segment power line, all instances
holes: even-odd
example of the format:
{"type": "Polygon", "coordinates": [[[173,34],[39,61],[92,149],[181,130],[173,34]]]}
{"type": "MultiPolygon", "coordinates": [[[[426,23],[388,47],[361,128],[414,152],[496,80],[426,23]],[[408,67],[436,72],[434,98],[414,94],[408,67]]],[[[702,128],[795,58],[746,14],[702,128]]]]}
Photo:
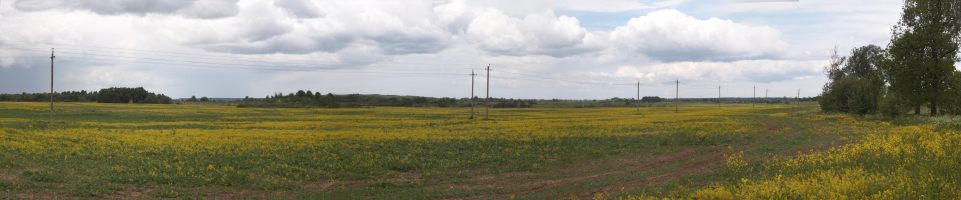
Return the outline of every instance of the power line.
{"type": "MultiPolygon", "coordinates": [[[[290,62],[273,61],[253,60],[256,58],[250,58],[250,54],[240,54],[244,56],[237,56],[237,54],[223,55],[212,55],[209,53],[203,53],[199,52],[195,53],[191,53],[164,51],[123,48],[89,45],[80,45],[60,43],[34,43],[0,39],[0,44],[5,43],[9,44],[18,43],[20,45],[14,44],[16,46],[42,44],[46,44],[52,46],[73,46],[79,48],[63,47],[59,48],[64,49],[82,51],[90,51],[102,53],[122,53],[145,54],[160,54],[166,57],[175,57],[201,59],[206,60],[229,61],[242,60],[252,62],[257,62],[275,64],[289,64],[290,62]]],[[[389,64],[403,64],[426,65],[470,65],[470,63],[434,63],[412,62],[391,61],[389,64]]]]}
{"type": "MultiPolygon", "coordinates": [[[[117,51],[112,49],[100,50],[91,50],[95,53],[85,52],[76,48],[66,48],[69,50],[61,51],[61,59],[82,58],[77,60],[84,62],[95,62],[99,61],[106,62],[112,61],[136,63],[145,63],[167,65],[174,67],[190,67],[232,69],[280,71],[318,71],[329,73],[374,74],[399,75],[423,75],[436,76],[440,75],[459,76],[466,75],[463,73],[451,73],[431,71],[394,70],[390,71],[370,69],[354,69],[344,68],[350,64],[322,65],[299,64],[273,65],[246,63],[203,61],[186,59],[166,58],[154,56],[138,56],[114,55],[106,52],[117,51]]],[[[623,82],[611,82],[588,80],[571,80],[571,79],[509,71],[505,70],[504,74],[512,74],[518,76],[498,76],[490,74],[492,64],[486,67],[488,101],[487,106],[489,111],[489,97],[490,76],[510,80],[517,80],[556,83],[569,83],[585,85],[616,86],[636,85],[637,89],[636,99],[640,100],[639,92],[641,85],[639,79],[635,83],[623,82]]],[[[695,79],[692,84],[686,84],[686,89],[713,89],[713,86],[708,86],[695,79]]],[[[12,46],[0,46],[3,49],[13,49],[36,52],[45,51],[36,48],[12,46]]],[[[679,80],[676,80],[676,101],[679,101],[679,80]]],[[[717,86],[718,92],[718,103],[720,104],[722,97],[721,92],[721,86],[717,86]]],[[[246,62],[279,63],[255,60],[246,62]]],[[[385,64],[368,64],[367,66],[380,66],[385,64]]],[[[472,86],[475,73],[471,71],[472,79],[472,86]]],[[[443,63],[431,63],[437,65],[447,65],[443,63]]],[[[676,105],[676,112],[679,111],[679,105],[676,105]]],[[[12,56],[16,57],[31,57],[29,56],[12,56]]],[[[764,96],[767,98],[767,88],[764,96]]]]}
{"type": "MultiPolygon", "coordinates": [[[[319,66],[317,65],[306,65],[298,66],[284,65],[280,66],[274,65],[235,63],[211,62],[201,61],[183,60],[156,58],[147,57],[125,56],[102,54],[96,54],[68,51],[62,53],[81,56],[91,56],[99,58],[124,59],[130,59],[122,61],[142,62],[149,61],[148,63],[177,65],[188,64],[214,65],[225,66],[232,66],[230,67],[219,67],[226,69],[236,68],[243,69],[273,70],[278,71],[309,71],[332,70],[336,70],[345,69],[346,64],[338,65],[319,66]]],[[[0,47],[1,48],[26,50],[29,51],[41,51],[35,49],[12,47],[0,47]]],[[[445,74],[454,75],[453,73],[434,73],[423,73],[426,74],[445,74]]],[[[382,64],[376,64],[373,66],[379,66],[382,64]]],[[[84,57],[85,59],[89,59],[89,57],[84,57]]],[[[464,75],[458,73],[457,75],[464,75]]]]}
{"type": "MultiPolygon", "coordinates": [[[[586,85],[623,85],[627,86],[628,85],[632,86],[635,84],[632,82],[610,82],[588,81],[584,81],[570,80],[559,78],[543,76],[534,74],[517,72],[507,71],[503,71],[503,73],[513,74],[518,75],[540,79],[547,80],[551,80],[559,82],[563,82],[570,83],[586,85]]],[[[495,64],[491,66],[496,66],[495,64]]],[[[509,78],[511,77],[506,77],[509,78]]],[[[529,80],[531,79],[526,79],[529,80]]]]}
{"type": "MultiPolygon", "coordinates": [[[[241,66],[250,67],[263,67],[261,68],[243,68],[246,69],[282,70],[285,71],[318,71],[318,69],[342,69],[338,67],[317,67],[295,66],[274,66],[251,64],[228,63],[212,62],[199,61],[179,60],[144,57],[124,56],[100,54],[96,54],[77,52],[65,52],[71,54],[76,54],[88,56],[108,57],[130,59],[141,59],[153,61],[172,62],[181,62],[194,64],[215,65],[241,66]]],[[[506,72],[509,73],[528,76],[538,79],[550,80],[562,82],[567,82],[581,84],[594,84],[617,85],[628,85],[626,84],[606,83],[577,81],[558,79],[513,72],[506,72]]],[[[522,80],[538,81],[539,80],[511,77],[502,77],[504,78],[522,80]]],[[[459,75],[464,75],[462,74],[440,73],[412,73],[415,74],[436,74],[459,75]]],[[[165,64],[181,64],[179,63],[162,63],[154,62],[152,63],[165,64]]],[[[33,49],[15,48],[18,49],[31,50],[33,49]]],[[[342,67],[347,65],[338,65],[342,67]]]]}
{"type": "MultiPolygon", "coordinates": [[[[321,71],[339,73],[363,73],[386,74],[403,74],[426,75],[452,75],[457,76],[465,74],[455,73],[423,72],[382,72],[360,71],[342,71],[343,67],[320,66],[314,65],[308,66],[278,65],[268,65],[241,63],[231,63],[185,60],[144,57],[102,54],[82,52],[67,51],[62,53],[81,56],[92,56],[98,59],[105,60],[105,59],[131,62],[161,64],[175,65],[176,66],[185,65],[201,67],[197,65],[203,65],[208,68],[235,69],[261,70],[284,71],[321,71]],[[225,66],[223,67],[210,67],[212,66],[225,66]]],[[[550,81],[570,83],[586,85],[602,85],[607,86],[618,85],[623,86],[635,84],[631,83],[616,83],[610,82],[580,81],[555,78],[516,72],[504,72],[509,74],[522,75],[529,78],[498,76],[499,78],[520,80],[533,81],[550,81]]],[[[31,51],[41,51],[36,49],[13,47],[0,47],[1,48],[17,49],[31,51]]],[[[335,66],[348,66],[344,64],[334,65],[335,66]]],[[[91,57],[83,57],[86,59],[91,59],[91,57]]],[[[379,63],[374,66],[379,66],[379,63]]]]}
{"type": "MultiPolygon", "coordinates": [[[[446,75],[459,76],[465,74],[457,73],[427,72],[382,71],[372,71],[368,70],[362,71],[348,70],[341,68],[310,67],[270,66],[266,65],[246,64],[207,62],[152,58],[129,56],[121,56],[102,54],[96,54],[73,52],[68,51],[63,53],[68,54],[67,58],[73,57],[82,58],[86,61],[93,60],[131,62],[139,63],[162,64],[171,65],[177,67],[189,66],[205,68],[230,69],[260,70],[281,71],[320,71],[334,73],[378,74],[407,75],[446,75]]],[[[565,82],[589,85],[634,85],[629,83],[611,83],[591,82],[577,81],[554,78],[550,78],[539,76],[533,76],[532,78],[508,77],[494,76],[500,78],[507,79],[544,82],[554,81],[555,82],[565,82]]],[[[19,49],[31,51],[40,51],[35,49],[10,47],[14,49],[19,49]]],[[[513,72],[512,74],[532,76],[527,74],[513,72]]]]}
{"type": "MultiPolygon", "coordinates": [[[[229,56],[192,56],[170,55],[163,55],[163,57],[187,58],[196,59],[206,60],[221,61],[239,61],[254,62],[272,64],[277,64],[290,65],[290,62],[279,62],[271,61],[253,60],[250,58],[245,57],[229,56]]],[[[61,49],[65,49],[75,51],[80,54],[92,54],[89,52],[100,53],[114,54],[116,53],[125,54],[120,56],[126,56],[126,54],[132,54],[123,50],[118,50],[102,49],[100,50],[92,49],[61,47],[61,49]]],[[[14,46],[21,48],[28,48],[30,47],[18,46],[14,46]]],[[[158,53],[148,54],[149,55],[157,55],[158,53]]],[[[144,54],[142,53],[131,53],[134,54],[144,54]]],[[[191,55],[196,55],[194,54],[188,54],[191,55]]]]}
{"type": "MultiPolygon", "coordinates": [[[[89,56],[111,57],[118,58],[139,59],[157,61],[178,62],[198,64],[215,65],[241,66],[267,67],[278,68],[305,68],[307,67],[295,66],[276,66],[260,65],[252,64],[232,63],[210,62],[199,61],[181,60],[168,59],[156,58],[145,57],[125,56],[118,55],[98,54],[93,54],[89,53],[81,52],[62,51],[62,53],[78,55],[89,56]]],[[[3,47],[1,48],[16,49],[26,50],[33,51],[37,51],[33,49],[13,47],[3,47]]],[[[322,67],[325,68],[332,69],[336,69],[338,68],[326,67],[322,67]]]]}
{"type": "MultiPolygon", "coordinates": [[[[519,80],[537,82],[551,83],[552,82],[572,82],[568,80],[558,79],[541,79],[533,78],[535,79],[529,78],[514,77],[506,76],[502,76],[490,75],[497,78],[513,80],[519,80]]],[[[629,85],[632,86],[635,84],[631,83],[615,83],[595,84],[591,84],[579,83],[577,84],[590,85],[612,86],[625,86],[629,85]]]]}
{"type": "Polygon", "coordinates": [[[633,83],[616,83],[604,82],[584,81],[566,80],[557,78],[545,77],[537,75],[523,73],[513,72],[509,72],[505,71],[504,73],[506,73],[526,76],[540,79],[557,81],[559,82],[563,82],[579,84],[588,85],[629,85],[633,86],[635,84],[633,83]]]}
{"type": "MultiPolygon", "coordinates": [[[[35,45],[40,44],[52,46],[60,46],[62,48],[71,48],[69,47],[63,47],[61,46],[71,46],[83,48],[89,48],[112,49],[119,49],[119,51],[130,51],[143,52],[157,54],[185,55],[194,56],[198,55],[195,53],[189,53],[168,51],[148,50],[128,48],[121,48],[104,46],[90,45],[82,45],[66,43],[58,42],[45,42],[39,43],[23,41],[12,40],[6,39],[0,39],[0,43],[18,43],[28,45],[35,45]]],[[[206,57],[234,58],[230,56],[214,55],[206,55],[206,57]]]]}
{"type": "MultiPolygon", "coordinates": [[[[132,62],[139,63],[162,64],[171,65],[177,67],[183,67],[183,65],[204,68],[231,69],[259,70],[278,71],[321,71],[333,73],[347,73],[370,74],[382,74],[405,75],[445,75],[460,76],[465,74],[458,73],[426,72],[385,71],[373,71],[369,70],[363,71],[352,70],[343,68],[305,67],[275,67],[264,65],[248,65],[228,63],[196,62],[176,60],[164,59],[142,58],[138,57],[124,56],[100,55],[99,54],[94,57],[75,57],[85,59],[81,61],[95,60],[110,61],[132,62]]],[[[75,52],[61,52],[62,54],[83,55],[75,52]]],[[[91,56],[90,53],[84,56],[91,56]]],[[[74,57],[68,55],[67,58],[74,57]]]]}

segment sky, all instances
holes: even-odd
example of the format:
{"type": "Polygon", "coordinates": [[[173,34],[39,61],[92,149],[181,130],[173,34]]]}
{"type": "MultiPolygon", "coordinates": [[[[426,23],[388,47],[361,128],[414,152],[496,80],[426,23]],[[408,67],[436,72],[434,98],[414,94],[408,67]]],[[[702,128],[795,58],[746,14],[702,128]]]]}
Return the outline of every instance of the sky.
{"type": "Polygon", "coordinates": [[[49,91],[50,49],[56,47],[54,90],[96,90],[107,87],[141,87],[173,97],[263,97],[271,94],[309,90],[325,93],[395,94],[440,97],[470,97],[472,71],[477,74],[474,80],[475,95],[484,98],[488,75],[491,97],[553,99],[580,99],[633,98],[639,89],[641,96],[674,97],[677,89],[681,98],[718,97],[718,86],[722,97],[783,96],[817,96],[827,80],[822,70],[835,46],[841,55],[849,54],[851,48],[871,44],[886,46],[903,2],[895,0],[705,1],[679,0],[368,0],[334,1],[282,0],[167,0],[145,1],[104,0],[1,0],[0,5],[0,93],[40,92],[49,91]]]}

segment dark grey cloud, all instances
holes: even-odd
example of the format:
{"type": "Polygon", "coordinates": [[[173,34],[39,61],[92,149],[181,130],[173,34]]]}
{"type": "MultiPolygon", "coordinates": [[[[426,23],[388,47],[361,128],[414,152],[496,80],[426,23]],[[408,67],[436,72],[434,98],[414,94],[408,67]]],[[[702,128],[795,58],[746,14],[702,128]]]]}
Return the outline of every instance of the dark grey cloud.
{"type": "Polygon", "coordinates": [[[293,30],[293,28],[291,24],[280,23],[276,20],[268,19],[247,19],[241,30],[243,34],[241,39],[248,42],[254,42],[267,40],[272,38],[281,36],[287,34],[293,30]]]}
{"type": "Polygon", "coordinates": [[[19,57],[8,67],[4,68],[0,68],[0,93],[13,93],[28,92],[45,91],[49,90],[49,58],[37,57],[19,57]]]}
{"type": "Polygon", "coordinates": [[[578,55],[597,51],[600,49],[598,48],[579,46],[570,46],[568,47],[542,48],[520,49],[499,49],[485,48],[486,53],[493,55],[523,56],[530,55],[544,55],[553,57],[560,58],[578,55]]]}
{"type": "Polygon", "coordinates": [[[448,40],[442,36],[424,35],[414,35],[392,34],[384,34],[382,35],[366,38],[376,42],[382,51],[384,53],[392,55],[414,54],[435,53],[440,51],[448,47],[451,41],[448,40]]]}
{"type": "Polygon", "coordinates": [[[224,52],[246,54],[271,54],[275,53],[292,54],[307,54],[317,52],[323,52],[334,53],[342,50],[351,44],[358,43],[363,43],[369,46],[376,48],[379,52],[370,52],[392,55],[420,54],[431,53],[435,53],[443,50],[450,46],[451,40],[439,36],[388,34],[376,36],[367,37],[343,34],[310,37],[308,36],[299,36],[296,34],[289,34],[262,41],[246,43],[215,44],[205,45],[205,50],[217,52],[224,52]]]}
{"type": "Polygon", "coordinates": [[[767,59],[778,59],[784,57],[784,56],[778,53],[769,53],[745,54],[739,54],[717,49],[696,46],[680,47],[680,46],[674,49],[639,49],[635,51],[664,62],[698,61],[735,61],[744,60],[767,59]]]}
{"type": "Polygon", "coordinates": [[[313,18],[324,17],[325,15],[312,1],[306,0],[274,0],[274,6],[283,9],[287,13],[298,18],[313,18]]]}
{"type": "Polygon", "coordinates": [[[287,35],[263,41],[247,43],[232,43],[204,45],[204,49],[209,51],[246,54],[271,54],[275,53],[296,54],[306,54],[316,52],[335,52],[342,49],[355,39],[348,36],[309,37],[303,37],[292,35],[287,35]]]}
{"type": "Polygon", "coordinates": [[[229,17],[238,14],[237,0],[159,0],[139,1],[117,0],[17,0],[14,4],[15,8],[22,11],[30,12],[56,9],[85,10],[104,15],[119,15],[130,14],[135,15],[158,14],[172,14],[181,15],[187,17],[208,19],[229,17]]]}

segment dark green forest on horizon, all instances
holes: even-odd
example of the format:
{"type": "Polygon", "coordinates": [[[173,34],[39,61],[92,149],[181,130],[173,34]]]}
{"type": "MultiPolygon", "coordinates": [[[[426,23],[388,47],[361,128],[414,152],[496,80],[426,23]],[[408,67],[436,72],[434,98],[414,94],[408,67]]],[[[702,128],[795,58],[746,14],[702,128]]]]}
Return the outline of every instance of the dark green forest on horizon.
{"type": "MultiPolygon", "coordinates": [[[[66,91],[54,93],[53,97],[55,102],[88,102],[111,103],[135,103],[158,104],[169,104],[174,102],[171,98],[163,94],[156,94],[148,91],[142,87],[133,88],[117,87],[103,88],[98,91],[88,91],[84,90],[78,91],[66,91]]],[[[17,94],[0,94],[0,101],[42,102],[46,101],[50,101],[50,93],[24,93],[17,94]]]]}

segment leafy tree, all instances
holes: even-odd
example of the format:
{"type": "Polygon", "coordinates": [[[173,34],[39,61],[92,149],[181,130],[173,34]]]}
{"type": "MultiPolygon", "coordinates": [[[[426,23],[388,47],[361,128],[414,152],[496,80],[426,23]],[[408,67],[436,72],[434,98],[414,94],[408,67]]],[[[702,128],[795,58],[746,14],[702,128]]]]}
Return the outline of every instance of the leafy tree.
{"type": "Polygon", "coordinates": [[[97,94],[97,102],[106,103],[155,103],[164,104],[171,103],[172,99],[162,94],[157,94],[149,92],[142,87],[132,88],[111,87],[102,89],[97,94]]]}
{"type": "MultiPolygon", "coordinates": [[[[59,92],[54,96],[54,101],[61,102],[87,102],[96,101],[98,96],[97,92],[75,91],[65,91],[59,92]]],[[[47,93],[22,93],[18,94],[0,94],[0,101],[38,101],[45,102],[50,100],[50,95],[47,93]]]]}
{"type": "Polygon", "coordinates": [[[842,68],[847,57],[839,56],[836,47],[835,47],[830,58],[829,63],[824,70],[830,82],[825,85],[822,91],[821,99],[819,97],[819,104],[822,110],[827,111],[839,111],[843,112],[847,110],[846,105],[846,96],[842,95],[843,91],[837,91],[838,86],[837,85],[844,76],[845,74],[842,68]]]}
{"type": "Polygon", "coordinates": [[[947,86],[949,87],[945,104],[942,108],[942,112],[948,114],[952,114],[957,115],[961,114],[961,72],[955,71],[953,76],[951,76],[953,79],[948,82],[951,83],[947,86]]]}
{"type": "MultiPolygon", "coordinates": [[[[321,107],[334,108],[347,107],[351,108],[375,106],[407,106],[430,107],[466,107],[470,105],[469,98],[458,99],[446,97],[440,98],[412,96],[376,95],[349,94],[343,95],[335,95],[331,93],[324,95],[318,92],[307,91],[303,93],[298,92],[285,95],[281,93],[277,94],[273,97],[267,98],[263,100],[246,100],[241,102],[237,107],[321,107]]],[[[506,99],[492,99],[491,106],[501,108],[526,108],[531,107],[536,104],[536,101],[530,100],[506,99]]]]}
{"type": "Polygon", "coordinates": [[[879,113],[890,116],[894,116],[902,114],[906,112],[910,106],[910,102],[907,101],[906,98],[898,96],[898,94],[893,92],[889,92],[879,101],[879,113]]]}
{"type": "Polygon", "coordinates": [[[847,75],[869,79],[873,79],[873,81],[878,81],[878,84],[883,84],[883,71],[879,65],[883,57],[884,48],[874,45],[869,45],[860,47],[854,49],[848,58],[842,71],[847,75]]]}
{"type": "Polygon", "coordinates": [[[931,115],[937,115],[939,103],[949,99],[950,82],[956,74],[953,66],[957,59],[958,44],[961,39],[959,35],[961,28],[961,1],[925,0],[906,0],[901,18],[896,26],[892,29],[893,34],[889,49],[890,63],[885,65],[890,74],[888,82],[891,86],[891,91],[898,93],[898,96],[905,97],[914,107],[915,114],[920,114],[921,105],[925,102],[929,103],[931,115]]]}
{"type": "Polygon", "coordinates": [[[830,58],[829,63],[825,68],[825,72],[828,77],[831,81],[836,81],[841,79],[845,75],[843,70],[843,66],[847,58],[842,56],[838,55],[837,47],[835,47],[830,58]]]}
{"type": "Polygon", "coordinates": [[[875,45],[868,45],[853,49],[850,57],[845,59],[837,55],[836,49],[832,56],[832,61],[828,66],[826,70],[831,82],[826,85],[822,96],[819,100],[823,110],[830,111],[849,112],[859,114],[865,114],[877,112],[879,103],[884,94],[885,90],[883,78],[884,73],[880,66],[883,54],[883,49],[875,45]],[[842,66],[842,61],[846,61],[842,66]]]}
{"type": "Polygon", "coordinates": [[[650,103],[662,102],[664,100],[658,96],[645,96],[641,98],[642,103],[643,102],[650,103]]]}
{"type": "MultiPolygon", "coordinates": [[[[94,101],[104,103],[150,103],[165,104],[172,103],[172,99],[162,94],[157,94],[149,92],[142,87],[134,88],[121,88],[114,87],[110,88],[105,88],[98,91],[88,92],[84,90],[80,91],[65,91],[57,93],[54,97],[54,101],[69,102],[90,102],[94,101]]],[[[0,94],[0,101],[50,101],[50,93],[22,93],[20,94],[0,94]]]]}

